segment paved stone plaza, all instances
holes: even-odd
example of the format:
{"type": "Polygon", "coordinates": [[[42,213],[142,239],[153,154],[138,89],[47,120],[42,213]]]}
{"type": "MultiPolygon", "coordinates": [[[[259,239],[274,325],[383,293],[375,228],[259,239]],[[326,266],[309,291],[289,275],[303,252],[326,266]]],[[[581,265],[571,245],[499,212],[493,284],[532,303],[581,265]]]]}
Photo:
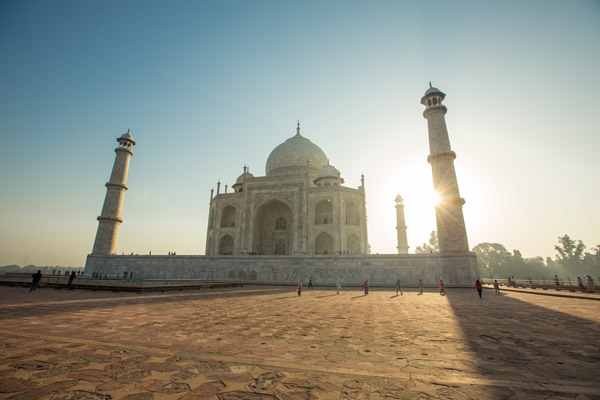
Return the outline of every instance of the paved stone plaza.
{"type": "Polygon", "coordinates": [[[511,291],[498,296],[486,289],[482,301],[474,289],[449,289],[445,298],[430,288],[423,296],[412,290],[397,298],[391,290],[375,289],[366,297],[358,288],[346,289],[338,296],[333,289],[306,290],[299,299],[293,287],[247,286],[242,288],[141,294],[40,289],[33,294],[22,288],[0,288],[0,399],[432,399],[600,399],[600,301],[539,296],[511,291]]]}

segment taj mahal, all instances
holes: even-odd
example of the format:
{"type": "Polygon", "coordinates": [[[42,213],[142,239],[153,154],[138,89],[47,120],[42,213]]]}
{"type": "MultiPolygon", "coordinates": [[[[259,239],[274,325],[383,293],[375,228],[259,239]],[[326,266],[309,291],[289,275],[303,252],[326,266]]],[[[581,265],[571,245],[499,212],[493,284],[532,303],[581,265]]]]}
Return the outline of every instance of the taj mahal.
{"type": "Polygon", "coordinates": [[[211,199],[205,255],[317,255],[340,254],[365,254],[368,248],[367,237],[364,180],[362,186],[357,189],[342,186],[344,180],[337,169],[331,165],[323,150],[300,134],[300,125],[298,121],[297,133],[275,148],[266,161],[266,177],[254,177],[244,166],[244,172],[232,187],[233,193],[220,193],[220,182],[217,186],[217,195],[211,199]]]}
{"type": "Polygon", "coordinates": [[[441,278],[449,286],[470,286],[478,277],[477,258],[469,249],[462,208],[465,202],[460,196],[454,165],[456,154],[452,151],[445,121],[444,93],[430,85],[421,100],[428,126],[430,154],[427,159],[432,169],[433,187],[441,198],[435,209],[440,252],[433,254],[409,254],[402,196],[396,198],[398,254],[369,255],[365,185],[363,175],[359,188],[347,187],[340,173],[321,148],[302,134],[299,121],[295,134],[276,147],[266,161],[265,176],[254,176],[246,166],[231,188],[211,190],[209,214],[204,255],[116,255],[115,251],[126,185],[129,163],[136,143],[129,131],[117,139],[116,157],[109,181],[92,252],[87,258],[85,273],[110,277],[128,274],[138,279],[194,279],[279,284],[291,284],[312,277],[319,284],[330,284],[339,279],[346,284],[361,284],[366,280],[375,285],[392,285],[398,278],[404,285],[414,285],[420,280],[429,285],[435,285],[441,278]]]}

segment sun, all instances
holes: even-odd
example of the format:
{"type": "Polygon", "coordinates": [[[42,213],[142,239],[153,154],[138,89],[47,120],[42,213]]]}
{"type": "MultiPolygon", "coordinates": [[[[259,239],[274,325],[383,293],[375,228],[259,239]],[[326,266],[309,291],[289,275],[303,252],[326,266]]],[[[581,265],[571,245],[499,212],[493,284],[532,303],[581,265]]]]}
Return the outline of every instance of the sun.
{"type": "Polygon", "coordinates": [[[431,207],[435,207],[436,206],[441,202],[441,195],[432,189],[429,195],[429,203],[431,207]]]}

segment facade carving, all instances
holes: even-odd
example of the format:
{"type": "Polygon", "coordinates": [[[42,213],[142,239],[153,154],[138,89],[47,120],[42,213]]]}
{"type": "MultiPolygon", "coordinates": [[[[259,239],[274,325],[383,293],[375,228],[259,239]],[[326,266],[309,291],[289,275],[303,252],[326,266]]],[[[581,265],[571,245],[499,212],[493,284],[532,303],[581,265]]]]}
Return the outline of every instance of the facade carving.
{"type": "Polygon", "coordinates": [[[290,207],[294,207],[295,203],[295,196],[294,192],[259,192],[254,194],[254,209],[255,209],[267,201],[275,199],[284,202],[290,206],[290,207]]]}

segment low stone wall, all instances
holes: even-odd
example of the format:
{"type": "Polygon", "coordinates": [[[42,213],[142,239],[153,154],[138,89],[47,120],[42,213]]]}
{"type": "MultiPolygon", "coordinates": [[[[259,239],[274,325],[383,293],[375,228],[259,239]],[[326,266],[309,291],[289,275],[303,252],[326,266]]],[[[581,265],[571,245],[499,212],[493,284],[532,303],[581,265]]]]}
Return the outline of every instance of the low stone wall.
{"type": "Polygon", "coordinates": [[[293,256],[192,256],[178,255],[174,256],[150,255],[88,255],[85,268],[85,277],[91,277],[94,272],[101,273],[103,277],[122,277],[126,271],[128,275],[133,271],[133,279],[194,279],[259,283],[296,284],[302,279],[306,286],[311,275],[316,285],[334,285],[338,277],[344,285],[362,285],[366,279],[372,285],[394,285],[399,278],[403,286],[416,286],[421,278],[426,286],[436,286],[442,278],[447,286],[473,286],[478,276],[477,258],[474,253],[450,255],[424,254],[398,255],[310,256],[305,257],[293,256]]]}

